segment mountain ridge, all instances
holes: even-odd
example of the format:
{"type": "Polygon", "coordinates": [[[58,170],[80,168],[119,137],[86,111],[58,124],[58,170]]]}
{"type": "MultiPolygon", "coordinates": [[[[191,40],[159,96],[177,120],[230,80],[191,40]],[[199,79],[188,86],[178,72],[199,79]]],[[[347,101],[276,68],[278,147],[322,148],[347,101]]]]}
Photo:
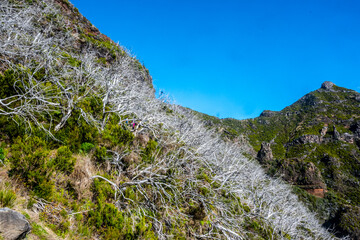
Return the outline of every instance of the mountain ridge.
{"type": "Polygon", "coordinates": [[[264,110],[258,118],[244,120],[226,119],[214,120],[215,125],[225,129],[224,133],[231,138],[238,136],[246,137],[255,151],[248,152],[268,169],[269,175],[278,175],[291,184],[305,190],[312,195],[318,198],[324,199],[322,204],[327,206],[325,210],[321,204],[316,205],[316,201],[299,190],[299,193],[312,209],[323,209],[317,213],[323,217],[324,225],[335,227],[340,237],[350,233],[355,239],[359,238],[360,219],[355,214],[359,211],[360,149],[360,94],[356,91],[336,86],[331,82],[324,82],[320,88],[305,95],[296,102],[280,111],[264,110]]]}

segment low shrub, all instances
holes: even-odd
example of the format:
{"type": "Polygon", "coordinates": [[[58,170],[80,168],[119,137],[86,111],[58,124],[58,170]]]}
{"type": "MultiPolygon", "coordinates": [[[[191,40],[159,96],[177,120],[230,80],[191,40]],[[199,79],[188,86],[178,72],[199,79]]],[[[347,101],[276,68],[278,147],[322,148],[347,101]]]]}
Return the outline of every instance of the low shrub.
{"type": "Polygon", "coordinates": [[[70,147],[65,146],[61,146],[57,151],[57,154],[55,159],[54,160],[54,165],[56,169],[67,174],[71,174],[74,169],[74,167],[76,160],[73,156],[72,158],[72,153],[69,148],[70,147]]]}
{"type": "Polygon", "coordinates": [[[88,153],[95,147],[94,144],[86,142],[85,142],[81,144],[81,151],[85,153],[88,153]]]}
{"type": "Polygon", "coordinates": [[[54,184],[50,178],[54,170],[48,160],[49,151],[46,149],[46,145],[44,141],[36,136],[22,139],[19,137],[15,139],[14,143],[11,147],[10,167],[9,176],[16,176],[20,178],[30,189],[34,191],[35,195],[45,199],[49,199],[51,197],[54,185],[54,184]]]}
{"type": "Polygon", "coordinates": [[[96,147],[95,153],[94,155],[96,162],[100,163],[104,163],[106,161],[107,153],[106,148],[104,147],[96,147]]]}

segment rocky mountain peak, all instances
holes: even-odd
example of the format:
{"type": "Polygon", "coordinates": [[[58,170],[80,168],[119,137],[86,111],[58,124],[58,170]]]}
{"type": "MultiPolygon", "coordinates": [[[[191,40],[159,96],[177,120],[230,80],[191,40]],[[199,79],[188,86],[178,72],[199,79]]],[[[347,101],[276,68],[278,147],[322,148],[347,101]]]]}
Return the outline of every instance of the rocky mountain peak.
{"type": "Polygon", "coordinates": [[[327,90],[332,90],[332,89],[335,84],[334,83],[329,81],[326,81],[322,83],[321,88],[327,90]]]}

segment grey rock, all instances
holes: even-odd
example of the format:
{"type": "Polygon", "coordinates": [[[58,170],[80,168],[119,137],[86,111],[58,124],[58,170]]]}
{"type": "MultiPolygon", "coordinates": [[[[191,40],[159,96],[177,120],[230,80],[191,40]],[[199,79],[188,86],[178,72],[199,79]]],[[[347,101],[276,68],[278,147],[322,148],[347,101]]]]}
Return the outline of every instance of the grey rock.
{"type": "Polygon", "coordinates": [[[327,126],[324,126],[321,131],[320,133],[322,137],[326,135],[328,128],[327,126]]]}
{"type": "Polygon", "coordinates": [[[332,89],[334,85],[335,84],[329,81],[324,81],[326,82],[322,83],[321,88],[327,90],[332,90],[332,89]]]}
{"type": "Polygon", "coordinates": [[[259,115],[262,117],[270,117],[275,116],[277,112],[275,111],[265,110],[259,115]]]}
{"type": "Polygon", "coordinates": [[[360,102],[360,94],[356,94],[355,99],[356,100],[359,102],[360,102]]]}
{"type": "Polygon", "coordinates": [[[333,136],[335,140],[340,140],[341,139],[340,134],[337,130],[335,126],[333,128],[333,136]]]}
{"type": "Polygon", "coordinates": [[[0,233],[3,238],[7,240],[15,240],[24,239],[29,232],[30,232],[31,228],[29,223],[23,215],[15,211],[8,208],[0,208],[0,233]]]}
{"type": "Polygon", "coordinates": [[[261,163],[265,163],[272,160],[273,158],[273,156],[271,148],[271,144],[266,142],[264,142],[261,144],[261,148],[259,152],[258,153],[257,157],[260,162],[261,163]]]}
{"type": "Polygon", "coordinates": [[[317,144],[321,143],[322,139],[320,136],[316,135],[304,135],[302,136],[297,139],[295,139],[291,145],[296,144],[302,144],[313,143],[317,143],[317,144]]]}

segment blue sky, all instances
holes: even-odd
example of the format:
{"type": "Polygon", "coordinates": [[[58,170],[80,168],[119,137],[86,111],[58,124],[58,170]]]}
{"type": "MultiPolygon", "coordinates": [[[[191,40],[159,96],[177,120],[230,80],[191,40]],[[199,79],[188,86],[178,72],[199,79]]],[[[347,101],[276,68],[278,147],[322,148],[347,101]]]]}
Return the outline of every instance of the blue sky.
{"type": "Polygon", "coordinates": [[[198,111],[223,118],[228,117],[240,119],[256,117],[264,110],[280,110],[294,102],[307,93],[316,89],[325,81],[331,81],[340,86],[360,91],[360,1],[355,0],[219,0],[135,0],[71,0],[75,7],[103,33],[130,50],[149,70],[156,88],[163,90],[173,97],[175,102],[198,111]]]}

